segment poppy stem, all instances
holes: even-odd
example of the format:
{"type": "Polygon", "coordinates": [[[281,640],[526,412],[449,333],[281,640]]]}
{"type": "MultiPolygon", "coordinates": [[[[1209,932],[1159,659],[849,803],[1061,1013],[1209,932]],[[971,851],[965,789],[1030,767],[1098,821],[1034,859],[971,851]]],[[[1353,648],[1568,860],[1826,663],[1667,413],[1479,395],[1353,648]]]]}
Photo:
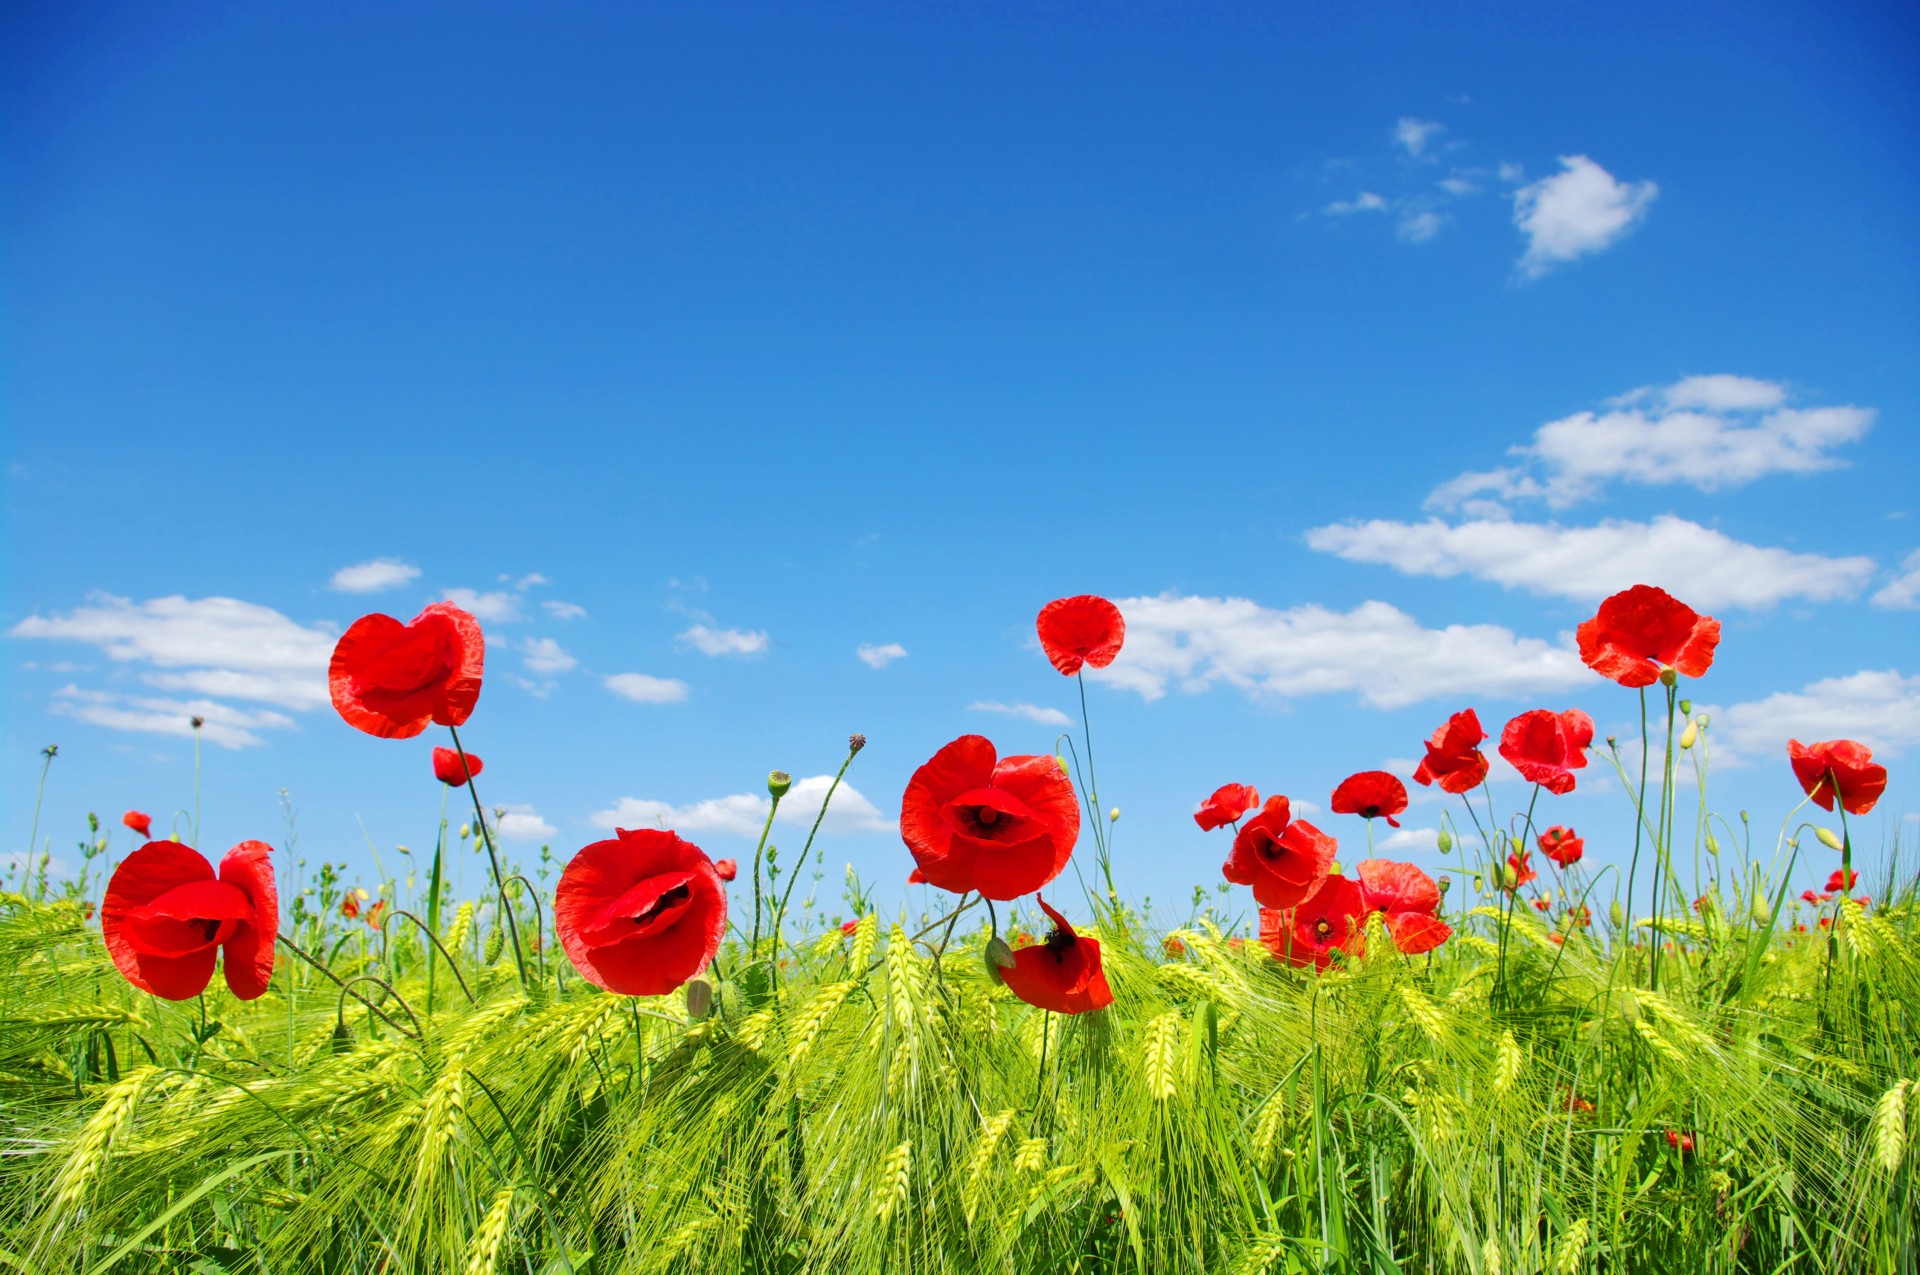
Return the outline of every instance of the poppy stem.
{"type": "MultiPolygon", "coordinates": [[[[1652,928],[1650,959],[1650,990],[1657,993],[1660,968],[1661,938],[1664,905],[1670,905],[1670,894],[1666,879],[1670,872],[1669,854],[1670,848],[1675,706],[1677,686],[1667,686],[1667,738],[1663,769],[1663,784],[1660,802],[1658,828],[1654,847],[1656,862],[1656,875],[1653,887],[1652,928]]],[[[1643,753],[1643,772],[1646,763],[1643,753]]]]}
{"type": "MultiPolygon", "coordinates": [[[[539,965],[540,976],[544,979],[547,968],[544,940],[544,911],[540,903],[534,884],[522,873],[515,873],[508,876],[508,881],[520,883],[527,892],[528,898],[536,913],[536,928],[534,939],[539,965]]],[[[565,990],[562,983],[557,990],[565,990]]],[[[557,983],[560,975],[556,975],[557,983]]]]}
{"type": "MultiPolygon", "coordinates": [[[[431,944],[446,960],[470,1005],[477,1002],[451,956],[427,923],[410,911],[396,908],[391,915],[382,919],[382,932],[393,917],[404,917],[416,924],[426,935],[431,944]]],[[[429,982],[429,1016],[432,1012],[432,981],[430,977],[429,982]]]]}
{"type": "Polygon", "coordinates": [[[44,794],[44,788],[48,772],[52,761],[57,754],[57,746],[50,745],[42,750],[43,762],[42,774],[39,778],[31,832],[28,845],[28,852],[21,862],[21,886],[20,893],[24,894],[29,869],[38,840],[37,832],[44,794]]]}
{"type": "Polygon", "coordinates": [[[806,842],[795,863],[787,886],[776,907],[772,923],[774,945],[777,950],[781,940],[781,931],[785,912],[793,890],[797,884],[829,805],[853,759],[858,754],[859,748],[850,748],[848,755],[841,765],[824,797],[806,842]]]}
{"type": "Polygon", "coordinates": [[[1042,1010],[1042,1038],[1040,1055],[1036,1073],[1036,1089],[1032,1104],[1036,1121],[1038,1117],[1040,1099],[1044,1089],[1049,1029],[1052,1017],[1052,1011],[1042,1010]]]}
{"type": "Polygon", "coordinates": [[[754,922],[749,951],[750,961],[756,954],[761,927],[762,907],[762,866],[767,839],[783,794],[770,793],[770,807],[755,851],[753,877],[754,891],[754,922]]]}
{"type": "MultiPolygon", "coordinates": [[[[380,1012],[371,1002],[353,992],[352,985],[361,982],[370,982],[380,987],[391,996],[406,1014],[414,1029],[411,1034],[416,1041],[422,1034],[418,1018],[403,997],[388,983],[371,974],[360,974],[342,983],[342,990],[337,1007],[337,1017],[343,1009],[345,996],[353,995],[376,1012],[380,1012]]],[[[404,1033],[404,1029],[381,1012],[382,1019],[404,1033]]]]}
{"type": "Polygon", "coordinates": [[[472,770],[458,736],[456,727],[448,726],[475,812],[476,821],[489,856],[490,864],[507,924],[517,968],[523,988],[528,987],[528,973],[522,950],[515,913],[507,893],[505,880],[502,875],[498,858],[477,792],[472,770]]]}
{"type": "Polygon", "coordinates": [[[1106,833],[1100,814],[1098,789],[1083,672],[1075,672],[1082,712],[1083,734],[1087,755],[1087,769],[1088,787],[1086,798],[1100,868],[1107,887],[1110,905],[1114,905],[1117,897],[1110,871],[1110,858],[1106,833]]]}
{"type": "Polygon", "coordinates": [[[319,971],[343,990],[344,994],[351,995],[397,1031],[408,1035],[407,1029],[392,1019],[375,1004],[351,989],[348,983],[342,980],[320,961],[306,952],[283,934],[277,934],[276,939],[302,960],[319,971]]]}
{"type": "MultiPolygon", "coordinates": [[[[1645,688],[1641,687],[1638,691],[1640,701],[1642,756],[1639,785],[1635,793],[1636,813],[1634,846],[1627,876],[1627,888],[1624,915],[1625,924],[1629,927],[1627,936],[1630,945],[1632,921],[1632,903],[1637,874],[1637,866],[1645,820],[1644,801],[1648,760],[1648,737],[1646,695],[1645,688]]],[[[1616,941],[1622,936],[1615,935],[1616,941]]]]}

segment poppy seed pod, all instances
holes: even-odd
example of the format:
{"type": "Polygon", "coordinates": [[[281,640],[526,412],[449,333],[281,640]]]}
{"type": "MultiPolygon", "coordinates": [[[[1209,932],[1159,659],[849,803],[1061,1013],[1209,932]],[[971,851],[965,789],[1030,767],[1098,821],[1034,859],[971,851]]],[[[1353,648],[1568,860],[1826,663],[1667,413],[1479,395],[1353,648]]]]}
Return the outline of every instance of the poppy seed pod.
{"type": "Polygon", "coordinates": [[[1683,715],[1691,715],[1691,700],[1686,698],[1682,698],[1677,701],[1678,711],[1683,715]]]}
{"type": "Polygon", "coordinates": [[[855,733],[849,736],[849,746],[850,752],[857,753],[866,746],[867,740],[864,734],[860,733],[855,733]]]}
{"type": "Polygon", "coordinates": [[[1676,670],[1670,666],[1660,669],[1659,680],[1662,685],[1671,688],[1677,686],[1678,674],[1676,670]]]}
{"type": "Polygon", "coordinates": [[[1449,891],[1452,884],[1452,880],[1450,876],[1442,875],[1437,880],[1437,888],[1443,896],[1449,891]]]}
{"type": "Polygon", "coordinates": [[[768,791],[773,798],[779,799],[785,796],[792,786],[792,778],[786,771],[774,770],[769,773],[767,783],[768,791]]]}
{"type": "Polygon", "coordinates": [[[711,1010],[713,998],[713,987],[703,979],[695,978],[686,985],[687,1010],[690,1019],[697,1021],[705,1018],[711,1010]]]}

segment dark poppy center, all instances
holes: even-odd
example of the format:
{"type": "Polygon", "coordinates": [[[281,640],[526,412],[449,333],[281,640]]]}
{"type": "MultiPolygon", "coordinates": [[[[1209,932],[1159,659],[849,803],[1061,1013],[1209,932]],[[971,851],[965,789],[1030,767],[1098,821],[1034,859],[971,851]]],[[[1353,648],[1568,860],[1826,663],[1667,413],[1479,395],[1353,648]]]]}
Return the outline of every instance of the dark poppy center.
{"type": "Polygon", "coordinates": [[[1057,961],[1064,960],[1065,955],[1077,942],[1076,936],[1056,926],[1044,940],[1044,945],[1057,961]]]}
{"type": "Polygon", "coordinates": [[[1327,919],[1323,918],[1315,923],[1314,932],[1316,940],[1323,943],[1329,939],[1333,932],[1333,926],[1327,919]]]}
{"type": "Polygon", "coordinates": [[[989,826],[995,823],[999,817],[999,812],[990,807],[981,807],[975,813],[975,817],[980,824],[989,826]]]}
{"type": "Polygon", "coordinates": [[[1378,816],[1380,812],[1381,808],[1378,804],[1371,804],[1361,808],[1359,812],[1363,817],[1370,819],[1378,816]]]}
{"type": "Polygon", "coordinates": [[[1040,831],[1032,812],[1020,799],[1000,789],[986,787],[962,793],[944,805],[941,812],[943,819],[955,833],[975,840],[1007,845],[1028,841],[1040,831]]]}
{"type": "Polygon", "coordinates": [[[691,890],[689,885],[681,884],[665,892],[638,914],[630,919],[635,926],[646,926],[658,921],[691,899],[691,890]]]}

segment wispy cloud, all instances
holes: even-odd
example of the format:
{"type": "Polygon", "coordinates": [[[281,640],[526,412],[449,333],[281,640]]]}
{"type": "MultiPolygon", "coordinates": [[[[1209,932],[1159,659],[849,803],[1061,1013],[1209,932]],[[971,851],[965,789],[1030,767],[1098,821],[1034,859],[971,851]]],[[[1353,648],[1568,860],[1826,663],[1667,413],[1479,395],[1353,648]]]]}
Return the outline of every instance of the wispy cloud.
{"type": "Polygon", "coordinates": [[[521,616],[521,598],[517,593],[506,591],[480,591],[468,588],[450,588],[443,591],[442,598],[453,603],[483,621],[499,623],[517,621],[521,616]]]}
{"type": "Polygon", "coordinates": [[[1561,156],[1562,172],[1527,185],[1515,193],[1514,223],[1526,238],[1526,248],[1517,265],[1527,278],[1539,278],[1555,267],[1608,248],[1644,219],[1659,190],[1653,181],[1621,182],[1585,155],[1561,156]]]}
{"type": "Polygon", "coordinates": [[[381,558],[340,568],[330,578],[329,587],[336,591],[361,594],[381,592],[406,584],[420,576],[420,569],[395,558],[381,558]]]}
{"type": "Polygon", "coordinates": [[[258,731],[291,729],[295,722],[284,714],[266,710],[241,710],[209,699],[181,700],[135,696],[85,689],[70,684],[58,691],[49,711],[108,729],[185,738],[194,736],[193,717],[201,718],[200,736],[208,742],[231,750],[265,744],[258,731]]]}
{"type": "Polygon", "coordinates": [[[883,644],[863,644],[858,647],[856,653],[857,657],[871,668],[882,669],[892,662],[908,655],[907,649],[899,643],[890,642],[883,644]]]}
{"type": "Polygon", "coordinates": [[[1062,727],[1069,727],[1073,720],[1061,710],[1024,703],[1009,704],[995,701],[976,701],[969,706],[971,711],[985,711],[1020,718],[1044,725],[1062,727]]]}
{"type": "Polygon", "coordinates": [[[540,842],[549,841],[557,835],[557,828],[540,816],[530,803],[504,806],[505,813],[498,817],[498,831],[503,838],[510,841],[529,842],[540,842]]]}
{"type": "MultiPolygon", "coordinates": [[[[681,805],[653,799],[622,797],[609,808],[592,814],[591,822],[602,829],[663,827],[684,833],[704,832],[756,839],[765,823],[770,802],[766,795],[746,793],[707,799],[681,805]]],[[[834,793],[821,828],[828,835],[893,832],[896,827],[865,795],[843,781],[834,793]]],[[[817,775],[797,780],[783,799],[776,814],[775,825],[811,828],[834,778],[829,775],[817,775]]]]}
{"type": "Polygon", "coordinates": [[[690,689],[687,683],[678,679],[660,678],[634,672],[609,675],[604,680],[604,685],[614,694],[638,703],[661,704],[680,702],[687,698],[690,689]]]}
{"type": "Polygon", "coordinates": [[[1361,212],[1385,212],[1390,206],[1389,202],[1378,194],[1368,191],[1362,191],[1354,199],[1333,201],[1325,206],[1323,211],[1329,215],[1343,216],[1361,212]]]}
{"type": "Polygon", "coordinates": [[[750,656],[764,653],[769,647],[769,635],[763,631],[745,631],[738,629],[717,629],[703,623],[694,625],[676,636],[676,644],[682,647],[691,647],[710,657],[729,656],[750,656]]]}
{"type": "Polygon", "coordinates": [[[1429,158],[1429,146],[1438,135],[1445,131],[1445,126],[1437,122],[1406,116],[1397,121],[1393,131],[1393,142],[1409,156],[1416,159],[1429,158]]]}
{"type": "Polygon", "coordinates": [[[1907,554],[1892,580],[1873,594],[1871,600],[1873,605],[1884,609],[1909,610],[1920,608],[1920,549],[1907,554]]]}
{"type": "Polygon", "coordinates": [[[548,600],[541,603],[543,609],[556,619],[566,621],[585,617],[588,613],[584,607],[568,602],[556,600],[548,600]]]}
{"type": "Polygon", "coordinates": [[[550,675],[569,671],[577,666],[578,660],[570,654],[554,639],[542,637],[526,639],[521,645],[524,663],[530,671],[541,674],[550,675]]]}

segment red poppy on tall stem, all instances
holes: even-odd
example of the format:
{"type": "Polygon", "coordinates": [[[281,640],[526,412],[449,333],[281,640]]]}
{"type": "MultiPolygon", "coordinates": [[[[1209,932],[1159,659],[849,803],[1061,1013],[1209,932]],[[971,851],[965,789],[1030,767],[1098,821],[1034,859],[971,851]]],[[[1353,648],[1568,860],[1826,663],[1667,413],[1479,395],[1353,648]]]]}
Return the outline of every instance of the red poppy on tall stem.
{"type": "Polygon", "coordinates": [[[1433,950],[1452,935],[1451,927],[1437,917],[1442,901],[1436,882],[1414,864],[1369,858],[1356,867],[1366,911],[1382,913],[1397,950],[1407,954],[1417,954],[1433,950]]]}
{"type": "Polygon", "coordinates": [[[129,810],[122,816],[122,821],[125,826],[144,839],[151,840],[151,816],[137,810],[129,810]]]}
{"type": "Polygon", "coordinates": [[[1261,908],[1259,941],[1276,957],[1296,966],[1312,965],[1322,971],[1330,965],[1335,948],[1354,959],[1364,953],[1364,924],[1368,909],[1361,885],[1339,874],[1327,876],[1319,889],[1299,906],[1285,910],[1261,908]]]}
{"type": "Polygon", "coordinates": [[[1658,587],[1640,584],[1604,599],[1595,617],[1578,626],[1576,636],[1581,660],[1600,674],[1630,689],[1651,686],[1668,667],[1688,677],[1701,677],[1711,665],[1720,634],[1719,621],[1699,614],[1658,587]]]}
{"type": "Polygon", "coordinates": [[[1540,850],[1550,859],[1563,869],[1571,866],[1582,858],[1584,850],[1584,842],[1571,828],[1555,825],[1538,834],[1537,840],[1540,850]]]}
{"type": "Polygon", "coordinates": [[[1061,674],[1070,676],[1079,672],[1084,664],[1101,669],[1111,664],[1122,648],[1125,634],[1125,623],[1120,611],[1112,602],[1093,594],[1054,600],[1043,607],[1037,618],[1037,632],[1047,658],[1061,674]]]}
{"type": "Polygon", "coordinates": [[[615,838],[591,843],[576,853],[561,875],[553,900],[554,926],[568,958],[584,979],[607,991],[627,995],[660,995],[674,990],[703,969],[715,955],[725,931],[726,900],[715,865],[702,850],[668,829],[619,830],[615,838]]]}
{"type": "Polygon", "coordinates": [[[1511,892],[1517,891],[1518,887],[1537,879],[1537,872],[1530,866],[1530,856],[1524,853],[1515,853],[1507,856],[1507,865],[1515,876],[1510,884],[1503,883],[1505,888],[1511,892]]]}
{"type": "Polygon", "coordinates": [[[1443,791],[1457,795],[1468,791],[1480,784],[1488,772],[1489,761],[1477,746],[1487,738],[1475,711],[1470,707],[1452,715],[1446,724],[1436,730],[1425,745],[1426,754],[1413,775],[1416,782],[1428,787],[1437,782],[1443,791]]]}
{"type": "Polygon", "coordinates": [[[730,882],[736,879],[738,872],[738,865],[736,860],[732,858],[723,858],[715,862],[716,873],[722,882],[730,882]]]}
{"type": "Polygon", "coordinates": [[[167,1000],[187,1000],[204,991],[223,952],[225,982],[237,998],[250,1001],[265,993],[273,971],[279,911],[268,845],[258,841],[241,842],[223,856],[217,877],[212,864],[196,850],[173,841],[151,841],[128,856],[113,873],[101,905],[102,930],[107,948],[117,968],[133,985],[167,1000]]]}
{"type": "Polygon", "coordinates": [[[1193,817],[1202,830],[1213,830],[1236,821],[1260,802],[1259,794],[1253,786],[1231,782],[1219,788],[1206,799],[1193,817]]]}
{"type": "Polygon", "coordinates": [[[484,639],[477,619],[448,601],[430,604],[412,621],[405,624],[385,614],[370,614],[355,621],[337,643],[330,662],[329,681],[332,702],[349,725],[385,739],[415,737],[432,724],[456,727],[467,722],[480,693],[484,660],[484,639]]]}
{"type": "Polygon", "coordinates": [[[1262,812],[1241,826],[1222,871],[1227,881],[1252,887],[1256,901],[1264,908],[1291,908],[1316,892],[1327,878],[1338,843],[1306,821],[1290,821],[1290,807],[1286,797],[1271,797],[1262,812]]]}
{"type": "Polygon", "coordinates": [[[1040,898],[1039,905],[1055,925],[1044,942],[1013,951],[1013,966],[1000,969],[1001,981],[1021,1000],[1042,1009],[1065,1014],[1077,1014],[1102,1008],[1113,1003],[1113,994],[1103,972],[1099,941],[1077,935],[1065,918],[1040,898]]]}
{"type": "Polygon", "coordinates": [[[1334,813],[1359,815],[1368,819],[1383,817],[1391,828],[1400,826],[1395,816],[1407,809],[1407,792],[1401,780],[1386,771],[1368,771],[1355,774],[1340,783],[1332,793],[1330,807],[1334,813]]]}
{"type": "Polygon", "coordinates": [[[1009,900],[1042,888],[1064,869],[1080,832],[1080,811],[1073,789],[1052,755],[1019,755],[999,758],[990,739],[966,734],[944,746],[912,775],[903,796],[900,830],[925,882],[956,893],[977,890],[989,899],[1009,900]]]}
{"type": "Polygon", "coordinates": [[[1573,709],[1560,713],[1538,708],[1522,714],[1511,720],[1503,730],[1499,751],[1528,781],[1540,784],[1557,796],[1574,790],[1576,781],[1572,771],[1587,765],[1585,750],[1593,739],[1594,727],[1591,718],[1581,710],[1573,709]]]}
{"type": "Polygon", "coordinates": [[[1857,883],[1858,873],[1851,870],[1836,870],[1830,876],[1825,887],[1827,891],[1836,893],[1850,889],[1857,883]]]}
{"type": "Polygon", "coordinates": [[[470,776],[476,778],[483,771],[484,763],[479,755],[471,752],[465,752],[466,767],[461,766],[461,751],[442,747],[434,747],[432,754],[432,761],[435,778],[452,788],[465,786],[470,776]]]}
{"type": "Polygon", "coordinates": [[[1887,768],[1872,762],[1872,749],[1853,740],[1835,740],[1806,745],[1791,739],[1788,745],[1790,763],[1797,779],[1815,803],[1825,810],[1833,811],[1836,792],[1843,810],[1850,814],[1863,815],[1871,811],[1884,791],[1888,776],[1887,768]]]}

